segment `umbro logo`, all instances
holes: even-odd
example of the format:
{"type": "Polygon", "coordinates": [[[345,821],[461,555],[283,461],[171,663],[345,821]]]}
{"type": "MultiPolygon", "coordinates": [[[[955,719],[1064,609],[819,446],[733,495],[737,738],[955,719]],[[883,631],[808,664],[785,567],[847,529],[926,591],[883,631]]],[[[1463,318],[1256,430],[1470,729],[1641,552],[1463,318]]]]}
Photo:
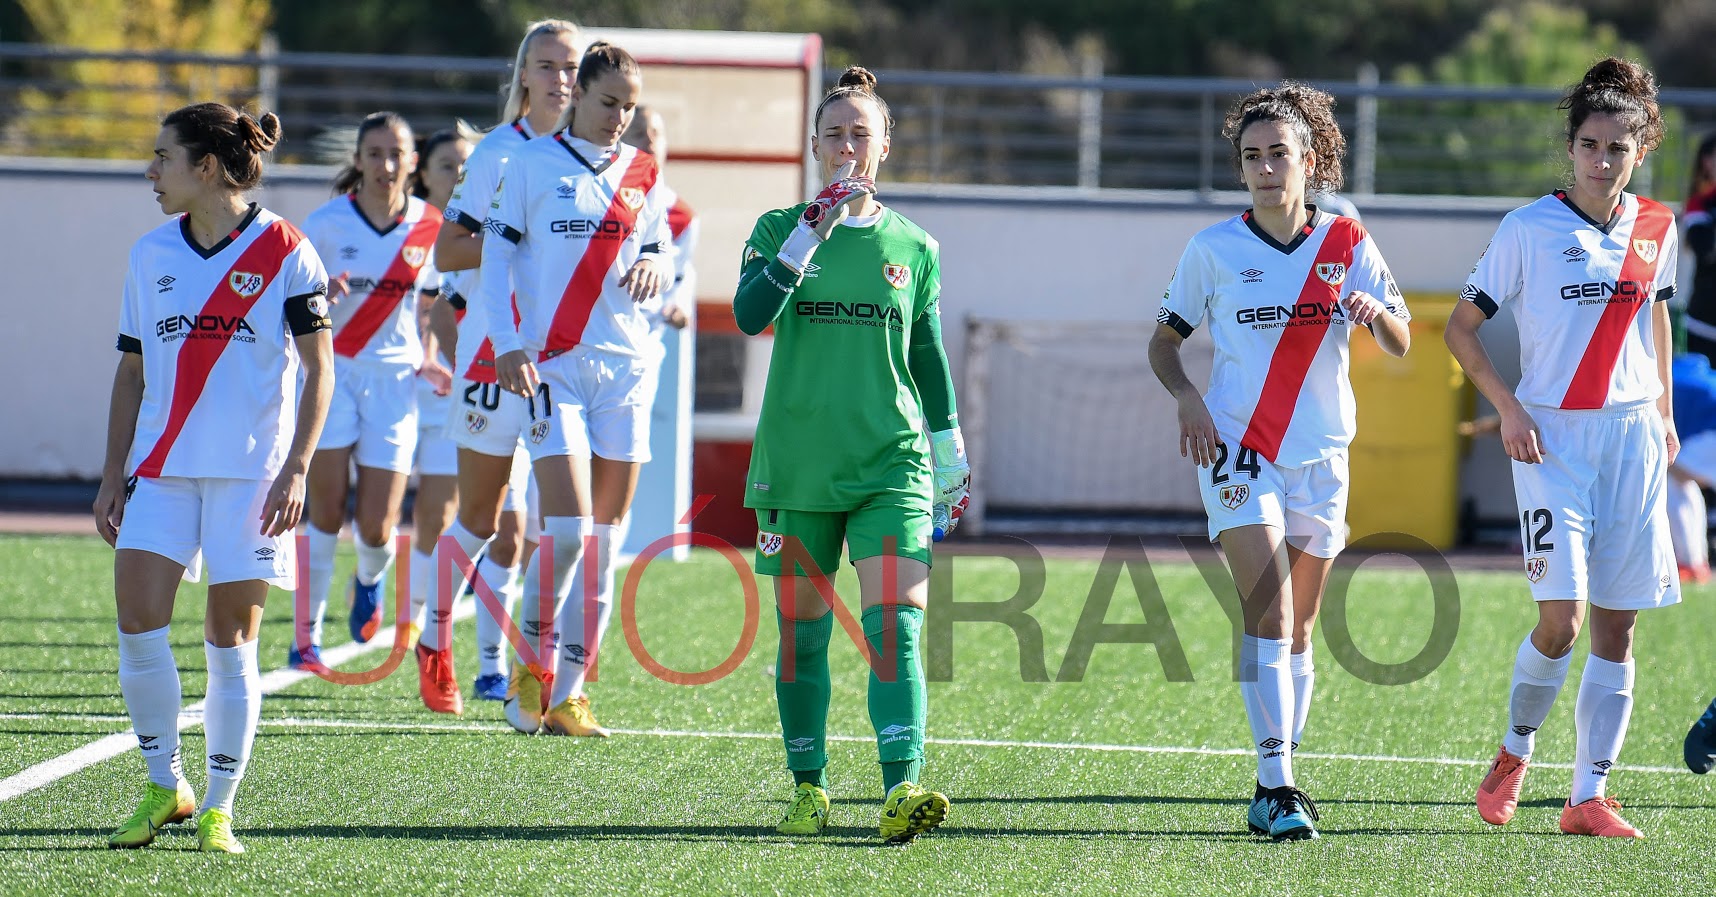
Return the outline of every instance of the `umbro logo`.
{"type": "Polygon", "coordinates": [[[564,648],[565,659],[569,662],[581,666],[585,665],[587,656],[585,647],[581,645],[569,645],[564,648]]]}
{"type": "Polygon", "coordinates": [[[821,267],[812,262],[808,262],[805,266],[802,277],[809,278],[817,277],[821,267]]]}
{"type": "Polygon", "coordinates": [[[1240,272],[1244,283],[1257,283],[1262,282],[1263,271],[1255,268],[1250,268],[1240,272]]]}
{"type": "Polygon", "coordinates": [[[1267,750],[1273,750],[1280,747],[1284,743],[1282,740],[1271,737],[1259,743],[1259,746],[1267,750]]]}
{"type": "Polygon", "coordinates": [[[270,547],[258,548],[254,553],[259,560],[268,561],[273,559],[276,553],[274,549],[270,547]]]}
{"type": "Polygon", "coordinates": [[[354,246],[346,246],[340,248],[339,252],[340,256],[343,260],[353,260],[359,255],[359,249],[354,246]]]}
{"type": "Polygon", "coordinates": [[[899,734],[910,731],[911,727],[902,726],[895,724],[882,729],[879,734],[886,736],[899,734]]]}
{"type": "Polygon", "coordinates": [[[1512,727],[1514,734],[1522,736],[1528,735],[1536,731],[1536,727],[1520,725],[1512,727]]]}
{"type": "Polygon", "coordinates": [[[1606,775],[1608,771],[1612,766],[1614,762],[1607,760],[1599,760],[1592,763],[1598,775],[1606,775]]]}
{"type": "Polygon", "coordinates": [[[172,288],[172,284],[176,282],[176,278],[167,275],[156,281],[157,285],[161,288],[157,292],[162,293],[169,292],[172,288]]]}
{"type": "Polygon", "coordinates": [[[1581,247],[1572,247],[1563,251],[1562,256],[1563,254],[1568,262],[1577,262],[1584,261],[1587,256],[1587,251],[1581,247]]]}
{"type": "Polygon", "coordinates": [[[159,745],[153,744],[158,740],[158,736],[139,735],[139,740],[140,748],[145,751],[150,751],[159,750],[159,745]]]}
{"type": "Polygon", "coordinates": [[[210,764],[210,769],[225,772],[236,772],[235,764],[238,762],[236,758],[223,754],[215,754],[208,757],[210,764]]]}
{"type": "Polygon", "coordinates": [[[811,752],[815,743],[815,739],[806,737],[802,737],[789,740],[788,745],[789,752],[799,753],[804,752],[811,752]]]}
{"type": "Polygon", "coordinates": [[[576,188],[571,178],[562,178],[562,182],[554,190],[559,197],[568,199],[576,197],[576,188]]]}

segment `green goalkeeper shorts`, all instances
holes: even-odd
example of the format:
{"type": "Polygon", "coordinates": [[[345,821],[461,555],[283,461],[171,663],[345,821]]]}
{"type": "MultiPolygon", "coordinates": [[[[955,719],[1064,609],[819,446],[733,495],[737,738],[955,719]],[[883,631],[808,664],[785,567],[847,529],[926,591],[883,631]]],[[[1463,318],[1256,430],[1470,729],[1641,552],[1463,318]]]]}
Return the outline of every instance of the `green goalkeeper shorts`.
{"type": "Polygon", "coordinates": [[[783,509],[757,509],[758,535],[755,567],[757,574],[781,576],[788,557],[792,555],[797,575],[834,574],[838,568],[843,540],[852,562],[891,553],[930,565],[932,523],[928,507],[905,507],[894,505],[868,505],[849,511],[824,512],[783,509]],[[815,570],[805,569],[807,564],[814,564],[815,570]]]}

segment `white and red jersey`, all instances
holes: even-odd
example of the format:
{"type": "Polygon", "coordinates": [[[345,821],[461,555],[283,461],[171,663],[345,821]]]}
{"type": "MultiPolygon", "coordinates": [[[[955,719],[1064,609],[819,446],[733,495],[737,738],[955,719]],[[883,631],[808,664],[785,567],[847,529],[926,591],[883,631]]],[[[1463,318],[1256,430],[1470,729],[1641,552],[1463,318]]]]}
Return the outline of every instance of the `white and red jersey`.
{"type": "Polygon", "coordinates": [[[206,251],[192,241],[183,215],[154,229],[133,245],[124,289],[118,341],[120,350],[142,354],[145,386],[126,470],[135,476],[272,480],[283,466],[296,426],[299,359],[292,336],[327,329],[326,274],[316,250],[296,227],[268,210],[255,206],[227,238],[206,251]]]}
{"type": "Polygon", "coordinates": [[[696,308],[696,275],[693,258],[700,230],[700,223],[694,211],[675,190],[665,183],[658,188],[664,190],[664,203],[667,207],[667,220],[674,250],[674,276],[672,284],[657,298],[645,304],[658,314],[663,305],[675,304],[689,315],[694,315],[696,308]]]}
{"type": "Polygon", "coordinates": [[[1661,203],[1624,193],[1608,222],[1595,222],[1578,209],[1564,192],[1558,190],[1507,214],[1462,290],[1462,298],[1477,305],[1489,318],[1511,299],[1520,334],[1522,376],[1515,393],[1523,404],[1571,410],[1618,409],[1657,399],[1662,391],[1650,313],[1644,312],[1654,300],[1670,298],[1674,294],[1679,246],[1672,212],[1661,203]]]}
{"type": "Polygon", "coordinates": [[[521,348],[537,360],[547,360],[578,345],[657,362],[664,351],[659,340],[652,338],[650,317],[619,283],[638,258],[652,256],[672,265],[671,237],[655,157],[622,143],[609,150],[560,132],[531,141],[511,156],[485,225],[484,272],[477,302],[487,318],[496,355],[521,348]],[[507,309],[506,283],[494,273],[501,267],[511,271],[520,321],[515,331],[499,325],[507,309]]]}
{"type": "MultiPolygon", "coordinates": [[[[484,233],[484,225],[509,156],[535,136],[530,130],[527,121],[521,118],[509,124],[496,127],[483,136],[467,159],[444,213],[445,220],[456,222],[472,233],[484,233]]],[[[443,287],[445,295],[452,297],[456,307],[464,309],[459,328],[459,354],[453,371],[475,382],[494,383],[495,377],[492,363],[494,356],[481,310],[471,304],[480,283],[480,267],[445,273],[443,287]]]]}
{"type": "Polygon", "coordinates": [[[332,306],[336,357],[394,365],[421,366],[423,359],[416,302],[430,268],[428,264],[441,222],[440,212],[417,197],[408,196],[404,214],[379,230],[359,209],[355,195],[335,197],[305,218],[304,232],[335,275],[346,273],[351,292],[332,306]]]}
{"type": "Polygon", "coordinates": [[[1300,467],[1336,455],[1349,445],[1356,431],[1355,403],[1349,378],[1349,342],[1353,328],[1339,302],[1355,290],[1365,292],[1387,305],[1392,314],[1409,320],[1407,307],[1375,243],[1358,221],[1314,210],[1311,219],[1291,243],[1281,245],[1256,224],[1250,211],[1198,232],[1188,244],[1163,299],[1157,320],[1187,337],[1208,318],[1216,355],[1205,401],[1219,433],[1282,467],[1300,467]]]}

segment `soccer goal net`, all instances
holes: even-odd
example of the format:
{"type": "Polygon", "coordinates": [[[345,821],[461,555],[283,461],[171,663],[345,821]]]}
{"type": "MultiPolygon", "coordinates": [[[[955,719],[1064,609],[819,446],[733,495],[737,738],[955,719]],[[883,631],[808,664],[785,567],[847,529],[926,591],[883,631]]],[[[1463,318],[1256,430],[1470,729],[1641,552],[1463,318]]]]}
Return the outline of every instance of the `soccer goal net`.
{"type": "MultiPolygon", "coordinates": [[[[1180,458],[1176,404],[1151,372],[1146,350],[1155,322],[1036,321],[971,318],[968,322],[960,412],[973,467],[973,501],[966,525],[976,533],[1017,530],[1074,532],[1113,528],[1117,520],[1138,531],[1180,532],[1190,518],[1201,519],[1202,511],[1189,461],[1180,458]]],[[[1187,374],[1201,390],[1207,385],[1214,347],[1201,329],[1181,349],[1187,374]]]]}

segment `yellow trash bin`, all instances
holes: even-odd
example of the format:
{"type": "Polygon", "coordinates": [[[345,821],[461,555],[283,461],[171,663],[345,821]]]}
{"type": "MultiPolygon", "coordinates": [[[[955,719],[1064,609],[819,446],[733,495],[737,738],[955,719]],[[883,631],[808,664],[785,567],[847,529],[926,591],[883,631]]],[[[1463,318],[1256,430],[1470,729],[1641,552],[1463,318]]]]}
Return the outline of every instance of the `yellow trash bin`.
{"type": "Polygon", "coordinates": [[[1462,370],[1447,349],[1441,335],[1458,298],[1447,294],[1409,294],[1411,345],[1405,359],[1388,356],[1368,334],[1356,333],[1351,342],[1351,379],[1356,399],[1358,431],[1350,450],[1350,494],[1348,520],[1351,541],[1374,536],[1373,546],[1402,548],[1423,547],[1419,540],[1441,550],[1453,547],[1457,533],[1461,439],[1455,429],[1470,405],[1469,389],[1462,370]]]}

